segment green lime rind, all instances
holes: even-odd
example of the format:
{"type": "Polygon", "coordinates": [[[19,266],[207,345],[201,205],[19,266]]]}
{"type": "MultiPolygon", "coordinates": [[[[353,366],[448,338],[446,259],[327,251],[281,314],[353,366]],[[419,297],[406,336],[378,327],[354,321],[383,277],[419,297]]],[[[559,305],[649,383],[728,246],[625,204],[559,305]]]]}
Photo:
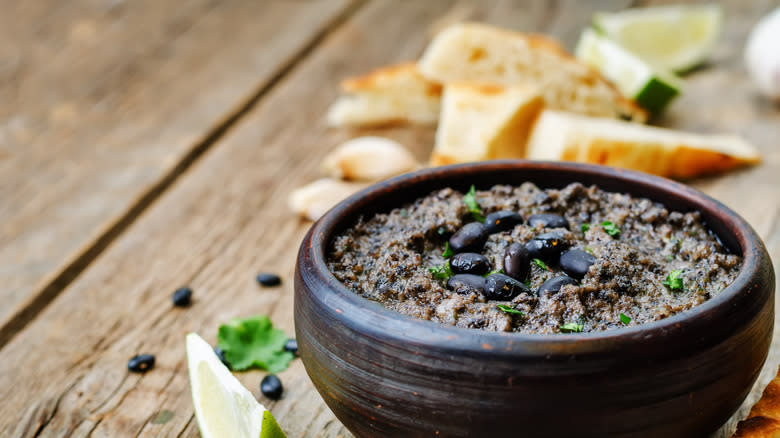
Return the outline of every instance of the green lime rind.
{"type": "Polygon", "coordinates": [[[651,79],[639,93],[635,95],[634,99],[638,105],[647,110],[652,114],[658,114],[662,112],[674,98],[681,93],[678,89],[654,77],[651,79]]]}
{"type": "Polygon", "coordinates": [[[278,424],[273,416],[270,411],[266,410],[263,414],[260,438],[286,438],[286,436],[278,424]]]}

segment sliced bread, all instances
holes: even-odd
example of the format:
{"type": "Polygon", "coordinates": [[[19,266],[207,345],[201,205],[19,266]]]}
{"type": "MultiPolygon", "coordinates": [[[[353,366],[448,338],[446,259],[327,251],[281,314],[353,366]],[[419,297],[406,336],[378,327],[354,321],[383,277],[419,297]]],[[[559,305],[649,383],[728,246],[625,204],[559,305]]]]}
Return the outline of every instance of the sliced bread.
{"type": "Polygon", "coordinates": [[[379,69],[360,77],[348,78],[340,84],[344,93],[329,109],[327,117],[330,126],[375,126],[409,122],[421,124],[432,124],[438,120],[441,95],[441,86],[421,75],[415,63],[404,63],[379,69]]]}
{"type": "Polygon", "coordinates": [[[522,158],[525,154],[525,145],[531,125],[543,107],[543,100],[535,87],[527,86],[502,86],[455,82],[446,85],[443,93],[441,120],[436,133],[435,146],[431,156],[431,165],[440,165],[503,158],[522,158]]]}
{"type": "Polygon", "coordinates": [[[633,102],[623,97],[614,85],[594,70],[578,61],[555,41],[540,35],[526,34],[474,23],[459,23],[446,28],[437,35],[426,49],[418,64],[419,71],[431,81],[442,83],[461,81],[500,84],[498,85],[532,84],[538,87],[548,108],[564,110],[591,116],[618,117],[641,122],[646,121],[647,113],[633,102]]]}
{"type": "Polygon", "coordinates": [[[754,147],[739,137],[730,135],[702,135],[643,125],[607,118],[596,118],[545,109],[534,124],[527,146],[527,158],[541,160],[560,160],[593,163],[638,170],[658,175],[681,179],[721,172],[743,165],[754,164],[760,162],[760,155],[754,147]]]}

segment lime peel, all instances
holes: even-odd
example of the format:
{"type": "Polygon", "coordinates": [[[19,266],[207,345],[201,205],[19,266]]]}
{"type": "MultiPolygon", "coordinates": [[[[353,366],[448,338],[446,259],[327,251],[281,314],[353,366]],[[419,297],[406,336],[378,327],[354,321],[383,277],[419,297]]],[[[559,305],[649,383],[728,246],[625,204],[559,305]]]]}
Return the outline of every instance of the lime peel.
{"type": "Polygon", "coordinates": [[[209,344],[194,332],[186,335],[186,348],[189,374],[195,415],[202,438],[285,438],[285,435],[270,412],[256,400],[252,393],[240,383],[221,362],[209,344]]]}

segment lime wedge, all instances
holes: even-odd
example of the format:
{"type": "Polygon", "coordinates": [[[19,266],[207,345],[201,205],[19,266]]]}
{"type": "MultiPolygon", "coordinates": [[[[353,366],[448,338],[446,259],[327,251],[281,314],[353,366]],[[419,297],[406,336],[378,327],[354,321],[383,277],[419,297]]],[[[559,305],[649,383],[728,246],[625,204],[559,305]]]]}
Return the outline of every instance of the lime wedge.
{"type": "Polygon", "coordinates": [[[186,335],[186,347],[190,381],[196,418],[202,438],[286,438],[284,434],[269,411],[258,402],[250,391],[243,386],[220,361],[209,344],[194,332],[186,335]]]}
{"type": "Polygon", "coordinates": [[[653,67],[632,53],[605,37],[599,35],[591,29],[585,29],[582,34],[575,50],[576,56],[579,60],[599,71],[616,85],[624,96],[633,100],[653,114],[659,113],[673,98],[679,94],[683,84],[681,79],[669,71],[661,67],[653,67]]]}
{"type": "Polygon", "coordinates": [[[683,5],[630,9],[614,13],[596,13],[593,18],[593,26],[602,33],[651,64],[661,66],[676,72],[687,71],[703,62],[710,54],[722,27],[723,13],[720,6],[711,4],[703,5],[683,5]]]}

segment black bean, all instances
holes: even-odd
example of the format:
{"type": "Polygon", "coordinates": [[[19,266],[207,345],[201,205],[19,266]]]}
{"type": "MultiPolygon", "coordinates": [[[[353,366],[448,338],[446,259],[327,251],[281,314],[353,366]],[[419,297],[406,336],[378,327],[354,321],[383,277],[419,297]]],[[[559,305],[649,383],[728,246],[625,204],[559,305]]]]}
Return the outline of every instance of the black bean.
{"type": "Polygon", "coordinates": [[[460,294],[468,294],[474,292],[484,294],[485,290],[485,278],[479,275],[467,274],[458,274],[449,278],[446,285],[446,288],[460,294]]]}
{"type": "Polygon", "coordinates": [[[230,365],[225,358],[224,353],[222,349],[218,347],[214,347],[214,352],[221,362],[229,369],[232,367],[230,365]]]}
{"type": "Polygon", "coordinates": [[[488,258],[480,254],[468,252],[470,253],[460,253],[453,256],[450,260],[450,266],[454,274],[468,274],[483,275],[490,271],[490,263],[488,258]]]}
{"type": "Polygon", "coordinates": [[[509,301],[521,293],[530,291],[528,287],[522,283],[507,275],[497,273],[489,275],[486,279],[486,287],[485,298],[493,300],[509,301]]]}
{"type": "Polygon", "coordinates": [[[524,223],[521,215],[515,212],[507,210],[503,210],[488,214],[485,219],[484,224],[489,234],[492,234],[513,229],[516,225],[524,223]]]}
{"type": "Polygon", "coordinates": [[[558,214],[550,213],[542,213],[533,215],[528,218],[528,224],[531,228],[535,228],[540,225],[546,228],[564,228],[569,229],[569,225],[567,220],[562,216],[558,214]]]}
{"type": "Polygon", "coordinates": [[[127,364],[128,369],[133,372],[144,373],[150,370],[154,367],[155,363],[155,356],[150,354],[142,354],[131,357],[127,364]]]}
{"type": "Polygon", "coordinates": [[[573,249],[563,253],[560,258],[559,264],[565,273],[574,278],[581,279],[586,275],[590,266],[595,263],[596,259],[594,256],[584,251],[577,249],[573,249]]]}
{"type": "Polygon", "coordinates": [[[185,307],[190,305],[191,303],[192,292],[191,288],[187,287],[181,287],[174,292],[172,299],[174,306],[181,307],[185,307]]]}
{"type": "Polygon", "coordinates": [[[450,237],[449,242],[451,248],[455,253],[466,252],[480,252],[482,249],[489,235],[484,225],[478,222],[473,222],[465,225],[457,231],[450,237]]]}
{"type": "Polygon", "coordinates": [[[281,396],[283,391],[283,387],[281,381],[275,374],[269,374],[263,378],[261,382],[260,387],[262,394],[269,398],[273,400],[278,400],[281,396]]]}
{"type": "Polygon", "coordinates": [[[526,243],[525,247],[530,258],[537,258],[546,261],[556,260],[561,253],[568,245],[563,234],[556,232],[551,232],[547,233],[543,233],[536,236],[528,242],[526,243]]]}
{"type": "Polygon", "coordinates": [[[261,273],[257,275],[256,280],[260,285],[268,287],[281,285],[281,279],[278,275],[271,273],[261,273]]]}
{"type": "Polygon", "coordinates": [[[566,285],[576,285],[577,283],[575,279],[565,275],[552,278],[546,281],[538,288],[537,293],[538,296],[551,295],[559,292],[562,287],[566,285]]]}
{"type": "Polygon", "coordinates": [[[505,250],[503,261],[503,268],[506,275],[521,281],[525,280],[530,269],[530,260],[527,249],[521,243],[512,243],[505,250]]]}
{"type": "Polygon", "coordinates": [[[285,342],[284,346],[284,350],[292,353],[297,356],[298,352],[298,345],[296,339],[292,338],[290,338],[285,342]]]}

